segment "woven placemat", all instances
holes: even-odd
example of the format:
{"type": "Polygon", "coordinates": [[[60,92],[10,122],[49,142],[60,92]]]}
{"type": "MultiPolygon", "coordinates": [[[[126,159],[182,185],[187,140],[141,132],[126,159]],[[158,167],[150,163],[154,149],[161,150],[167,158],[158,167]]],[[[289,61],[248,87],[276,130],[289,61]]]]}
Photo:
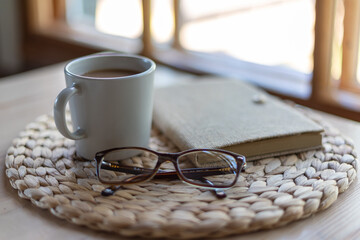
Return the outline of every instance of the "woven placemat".
{"type": "MultiPolygon", "coordinates": [[[[278,227],[311,215],[330,206],[337,198],[339,193],[345,191],[356,177],[357,161],[352,141],[344,137],[337,131],[310,111],[306,110],[310,117],[324,126],[323,149],[274,158],[270,158],[248,163],[246,172],[242,173],[236,186],[226,191],[227,199],[217,199],[211,191],[195,188],[179,181],[153,180],[142,184],[126,186],[111,196],[105,197],[100,194],[106,186],[102,185],[95,176],[94,162],[76,161],[74,142],[65,138],[57,131],[52,117],[48,115],[41,116],[32,123],[15,139],[6,156],[6,174],[13,188],[17,189],[20,197],[30,200],[35,206],[49,210],[54,215],[73,223],[86,226],[90,228],[114,232],[124,236],[184,238],[219,237],[278,227]]],[[[156,150],[168,152],[177,152],[176,147],[157,129],[153,127],[150,147],[156,150]]]]}

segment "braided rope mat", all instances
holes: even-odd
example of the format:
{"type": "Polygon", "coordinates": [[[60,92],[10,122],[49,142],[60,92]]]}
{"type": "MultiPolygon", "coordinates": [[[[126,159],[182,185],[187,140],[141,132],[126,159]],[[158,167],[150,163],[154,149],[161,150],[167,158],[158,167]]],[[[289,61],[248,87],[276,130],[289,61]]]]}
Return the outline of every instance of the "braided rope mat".
{"type": "MultiPolygon", "coordinates": [[[[44,115],[28,125],[8,150],[6,158],[6,174],[13,188],[17,189],[20,197],[30,200],[35,206],[49,210],[53,214],[70,222],[91,228],[113,232],[126,236],[183,238],[218,237],[277,227],[311,215],[318,211],[328,208],[337,198],[338,194],[346,190],[356,176],[357,163],[356,154],[351,140],[341,136],[339,132],[308,110],[302,110],[324,126],[323,149],[274,158],[270,158],[248,163],[247,169],[240,177],[236,186],[226,191],[227,199],[217,199],[211,191],[195,188],[179,181],[153,180],[142,184],[127,186],[108,197],[101,196],[101,191],[106,187],[99,182],[95,175],[94,163],[76,160],[74,142],[63,137],[57,132],[52,116],[44,115]]],[[[177,151],[176,147],[153,127],[150,147],[156,150],[172,152],[177,151]]]]}

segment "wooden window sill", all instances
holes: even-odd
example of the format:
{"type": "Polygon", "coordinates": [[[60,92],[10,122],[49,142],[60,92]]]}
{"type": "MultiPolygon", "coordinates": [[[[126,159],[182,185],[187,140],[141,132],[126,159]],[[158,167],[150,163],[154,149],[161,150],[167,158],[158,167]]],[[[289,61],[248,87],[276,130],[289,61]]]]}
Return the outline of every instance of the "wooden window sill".
{"type": "Polygon", "coordinates": [[[140,52],[142,48],[142,44],[141,39],[129,39],[110,35],[99,32],[92,28],[85,25],[77,28],[71,28],[65,23],[61,21],[57,21],[46,27],[39,28],[31,33],[32,35],[36,35],[44,37],[52,38],[70,43],[77,44],[90,48],[99,50],[110,49],[117,51],[123,52],[136,53],[140,52]]]}
{"type": "MultiPolygon", "coordinates": [[[[182,51],[172,48],[173,49],[161,50],[157,49],[149,57],[165,65],[200,75],[212,74],[237,79],[245,80],[262,88],[274,95],[291,100],[297,103],[354,120],[360,121],[360,97],[356,95],[343,90],[329,91],[323,91],[321,99],[311,99],[311,81],[312,75],[298,72],[282,67],[265,66],[253,63],[231,59],[224,56],[182,51]]],[[[132,40],[100,33],[92,29],[81,30],[69,28],[64,22],[58,22],[31,33],[30,37],[51,39],[77,46],[73,49],[84,48],[89,50],[89,52],[84,51],[78,54],[86,55],[96,51],[111,50],[141,54],[142,44],[141,39],[132,40]]],[[[49,62],[52,63],[67,60],[65,59],[59,59],[59,61],[49,62]]]]}

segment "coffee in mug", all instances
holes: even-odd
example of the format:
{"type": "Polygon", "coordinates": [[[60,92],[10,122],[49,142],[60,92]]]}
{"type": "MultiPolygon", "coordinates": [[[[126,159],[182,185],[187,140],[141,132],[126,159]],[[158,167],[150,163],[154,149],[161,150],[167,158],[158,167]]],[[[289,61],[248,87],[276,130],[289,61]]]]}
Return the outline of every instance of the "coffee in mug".
{"type": "Polygon", "coordinates": [[[102,70],[97,70],[84,73],[82,76],[88,77],[101,78],[111,78],[128,76],[133,75],[140,73],[141,72],[130,70],[111,69],[104,69],[102,70]]]}
{"type": "Polygon", "coordinates": [[[92,160],[96,152],[111,148],[129,146],[148,146],[151,128],[153,99],[153,86],[155,67],[155,63],[146,57],[113,53],[102,53],[83,57],[73,60],[65,66],[65,72],[66,88],[61,91],[55,100],[54,109],[54,121],[61,134],[67,138],[75,140],[76,154],[85,159],[92,160]],[[69,103],[73,130],[68,127],[65,116],[66,103],[69,103]]]}

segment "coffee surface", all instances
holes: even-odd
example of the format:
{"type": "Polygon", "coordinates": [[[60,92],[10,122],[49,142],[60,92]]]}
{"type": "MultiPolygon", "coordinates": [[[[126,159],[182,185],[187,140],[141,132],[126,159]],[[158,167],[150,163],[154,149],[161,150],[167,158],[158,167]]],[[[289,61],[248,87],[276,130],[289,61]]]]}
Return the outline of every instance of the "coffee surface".
{"type": "Polygon", "coordinates": [[[82,74],[82,76],[100,78],[109,78],[122,77],[134,75],[141,73],[138,71],[129,70],[115,69],[103,69],[101,70],[89,71],[89,72],[82,74]]]}

